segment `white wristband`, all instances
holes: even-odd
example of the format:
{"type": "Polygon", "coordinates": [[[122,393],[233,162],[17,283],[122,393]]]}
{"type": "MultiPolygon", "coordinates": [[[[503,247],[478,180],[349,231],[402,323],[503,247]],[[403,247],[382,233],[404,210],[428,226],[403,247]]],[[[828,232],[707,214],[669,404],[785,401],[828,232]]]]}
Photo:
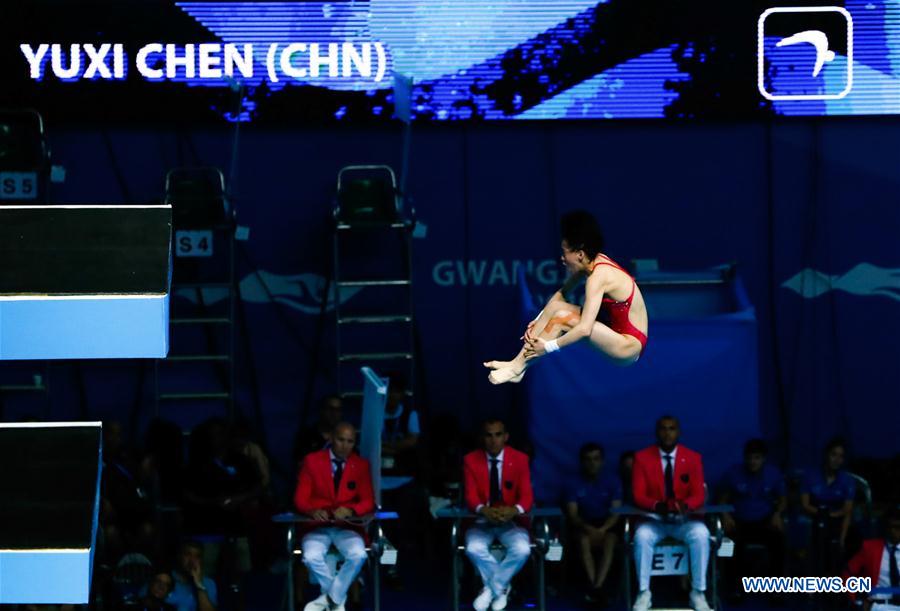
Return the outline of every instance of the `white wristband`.
{"type": "Polygon", "coordinates": [[[546,340],[545,343],[545,349],[546,353],[550,353],[555,352],[560,350],[560,346],[558,344],[557,340],[546,340]]]}

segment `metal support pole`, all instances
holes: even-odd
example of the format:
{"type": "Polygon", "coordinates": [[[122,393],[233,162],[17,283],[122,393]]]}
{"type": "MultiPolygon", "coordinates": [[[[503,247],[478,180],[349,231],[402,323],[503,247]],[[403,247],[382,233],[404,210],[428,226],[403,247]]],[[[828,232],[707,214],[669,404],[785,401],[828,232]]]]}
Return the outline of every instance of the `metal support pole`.
{"type": "Polygon", "coordinates": [[[288,607],[287,611],[294,611],[295,607],[294,574],[294,545],[295,525],[289,524],[287,531],[287,550],[288,558],[287,573],[288,607]]]}
{"type": "Polygon", "coordinates": [[[373,564],[372,568],[373,580],[374,611],[380,611],[380,598],[381,594],[380,573],[380,560],[384,550],[384,541],[383,532],[380,524],[376,524],[376,537],[372,543],[372,551],[374,552],[371,557],[373,564]]]}
{"type": "Polygon", "coordinates": [[[380,611],[380,558],[373,558],[373,589],[374,607],[374,611],[380,611]]]}
{"type": "Polygon", "coordinates": [[[451,529],[450,542],[451,540],[451,597],[452,611],[458,611],[459,607],[459,578],[458,545],[458,535],[460,520],[454,520],[451,529]]]}
{"type": "Polygon", "coordinates": [[[624,527],[624,534],[623,538],[624,544],[624,552],[623,557],[624,567],[624,581],[626,608],[631,610],[632,604],[631,564],[632,551],[630,538],[631,522],[626,516],[624,527]]]}
{"type": "Polygon", "coordinates": [[[546,611],[546,602],[545,579],[545,563],[544,554],[540,552],[540,557],[537,558],[538,566],[538,579],[539,601],[539,611],[546,611]]]}
{"type": "Polygon", "coordinates": [[[541,537],[536,543],[536,549],[539,555],[536,559],[538,563],[538,597],[539,611],[546,611],[546,596],[545,567],[546,555],[549,549],[550,539],[549,526],[546,519],[541,519],[541,537]]]}
{"type": "Polygon", "coordinates": [[[721,517],[717,515],[714,520],[716,525],[715,532],[714,543],[710,559],[711,563],[712,606],[713,610],[718,609],[718,551],[721,545],[722,539],[722,526],[721,517]]]}

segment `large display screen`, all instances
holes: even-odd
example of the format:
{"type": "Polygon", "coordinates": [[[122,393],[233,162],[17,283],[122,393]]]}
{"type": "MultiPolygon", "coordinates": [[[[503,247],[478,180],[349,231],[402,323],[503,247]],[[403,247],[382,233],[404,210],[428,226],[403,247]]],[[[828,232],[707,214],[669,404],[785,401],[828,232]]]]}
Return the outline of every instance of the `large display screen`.
{"type": "Polygon", "coordinates": [[[277,121],[294,120],[347,122],[389,119],[398,111],[420,121],[652,118],[810,116],[900,113],[900,0],[847,0],[836,4],[706,0],[363,0],[268,2],[196,2],[164,1],[54,2],[38,0],[2,8],[3,106],[33,106],[48,115],[87,119],[277,121]]]}

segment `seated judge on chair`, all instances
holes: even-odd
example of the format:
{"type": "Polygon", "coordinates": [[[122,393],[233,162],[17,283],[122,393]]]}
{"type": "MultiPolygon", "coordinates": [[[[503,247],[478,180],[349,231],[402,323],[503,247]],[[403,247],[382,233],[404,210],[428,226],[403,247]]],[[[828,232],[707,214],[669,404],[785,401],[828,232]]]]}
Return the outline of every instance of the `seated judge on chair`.
{"type": "Polygon", "coordinates": [[[348,591],[367,559],[362,527],[344,521],[349,518],[371,513],[375,507],[370,470],[368,461],[353,453],[356,436],[355,427],[343,421],[333,429],[331,447],[308,454],[304,460],[294,498],[297,510],[315,520],[301,542],[303,561],[321,588],[321,596],[306,605],[305,611],[343,610],[348,591]],[[325,556],[332,544],[344,560],[338,572],[333,571],[326,562],[325,556]]]}
{"type": "Polygon", "coordinates": [[[589,592],[586,598],[591,602],[604,600],[601,591],[611,568],[617,538],[614,530],[618,521],[618,516],[611,513],[611,509],[622,505],[622,487],[618,474],[604,468],[605,454],[603,447],[596,443],[590,442],[583,445],[579,451],[580,473],[568,483],[565,489],[566,516],[576,537],[582,567],[588,579],[589,592]],[[599,566],[594,558],[594,552],[598,549],[602,550],[599,566]]]}
{"type": "Polygon", "coordinates": [[[839,438],[834,438],[825,446],[822,467],[807,472],[802,483],[801,494],[801,509],[812,521],[812,553],[815,575],[831,575],[839,570],[839,563],[844,551],[848,546],[848,535],[851,542],[850,549],[856,549],[852,539],[857,539],[856,532],[852,525],[854,502],[856,494],[856,482],[844,468],[847,450],[846,442],[839,438]]]}
{"type": "MultiPolygon", "coordinates": [[[[884,517],[885,537],[865,540],[861,548],[850,560],[842,576],[846,580],[849,576],[870,577],[872,588],[900,588],[900,536],[900,507],[894,507],[884,517]]],[[[863,610],[868,611],[900,611],[900,594],[888,594],[871,595],[863,602],[863,610]]]]}
{"type": "Polygon", "coordinates": [[[785,481],[779,469],[767,461],[767,446],[762,439],[751,439],[744,446],[744,462],[735,465],[726,473],[721,486],[720,501],[724,504],[734,503],[734,511],[723,514],[724,532],[735,541],[736,547],[737,574],[741,576],[757,575],[748,561],[748,547],[753,544],[761,546],[768,552],[768,568],[762,569],[764,575],[782,575],[785,544],[783,513],[787,507],[785,481]]]}
{"type": "Polygon", "coordinates": [[[522,567],[530,554],[530,540],[528,532],[522,525],[526,523],[524,516],[532,507],[533,499],[528,458],[525,454],[507,446],[508,434],[502,421],[490,418],[482,424],[483,449],[471,452],[464,457],[464,484],[465,500],[469,509],[480,516],[465,533],[466,553],[481,576],[484,586],[472,605],[478,611],[485,611],[489,607],[495,611],[506,609],[510,581],[522,567]],[[490,552],[490,546],[497,539],[505,548],[505,555],[499,563],[490,552]]]}
{"type": "Polygon", "coordinates": [[[710,611],[705,597],[707,568],[710,552],[710,534],[703,520],[689,519],[688,515],[703,506],[705,498],[703,469],[700,454],[678,444],[680,432],[678,420],[671,416],[663,416],[656,423],[657,443],[635,454],[632,477],[634,502],[639,509],[656,513],[661,519],[642,522],[634,534],[634,553],[640,591],[633,607],[634,611],[647,611],[651,604],[650,579],[654,548],[663,538],[670,537],[683,542],[689,550],[692,589],[690,593],[691,607],[698,611],[710,611]]]}

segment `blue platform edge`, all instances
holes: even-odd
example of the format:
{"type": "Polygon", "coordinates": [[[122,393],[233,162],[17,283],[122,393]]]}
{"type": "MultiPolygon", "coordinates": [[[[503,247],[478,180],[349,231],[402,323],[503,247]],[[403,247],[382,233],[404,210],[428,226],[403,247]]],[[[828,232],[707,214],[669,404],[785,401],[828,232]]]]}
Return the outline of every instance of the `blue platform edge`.
{"type": "Polygon", "coordinates": [[[91,574],[92,548],[83,550],[40,550],[4,551],[0,552],[0,604],[85,604],[89,602],[91,574]]]}
{"type": "MultiPolygon", "coordinates": [[[[95,485],[92,518],[91,547],[83,549],[0,550],[0,604],[88,604],[90,600],[93,560],[99,516],[100,488],[102,473],[102,436],[98,449],[98,465],[95,485]]],[[[100,423],[84,422],[76,425],[101,427],[100,423]]]]}
{"type": "Polygon", "coordinates": [[[150,295],[97,295],[30,297],[0,297],[0,360],[140,358],[164,358],[168,351],[168,334],[169,294],[150,295]]]}

